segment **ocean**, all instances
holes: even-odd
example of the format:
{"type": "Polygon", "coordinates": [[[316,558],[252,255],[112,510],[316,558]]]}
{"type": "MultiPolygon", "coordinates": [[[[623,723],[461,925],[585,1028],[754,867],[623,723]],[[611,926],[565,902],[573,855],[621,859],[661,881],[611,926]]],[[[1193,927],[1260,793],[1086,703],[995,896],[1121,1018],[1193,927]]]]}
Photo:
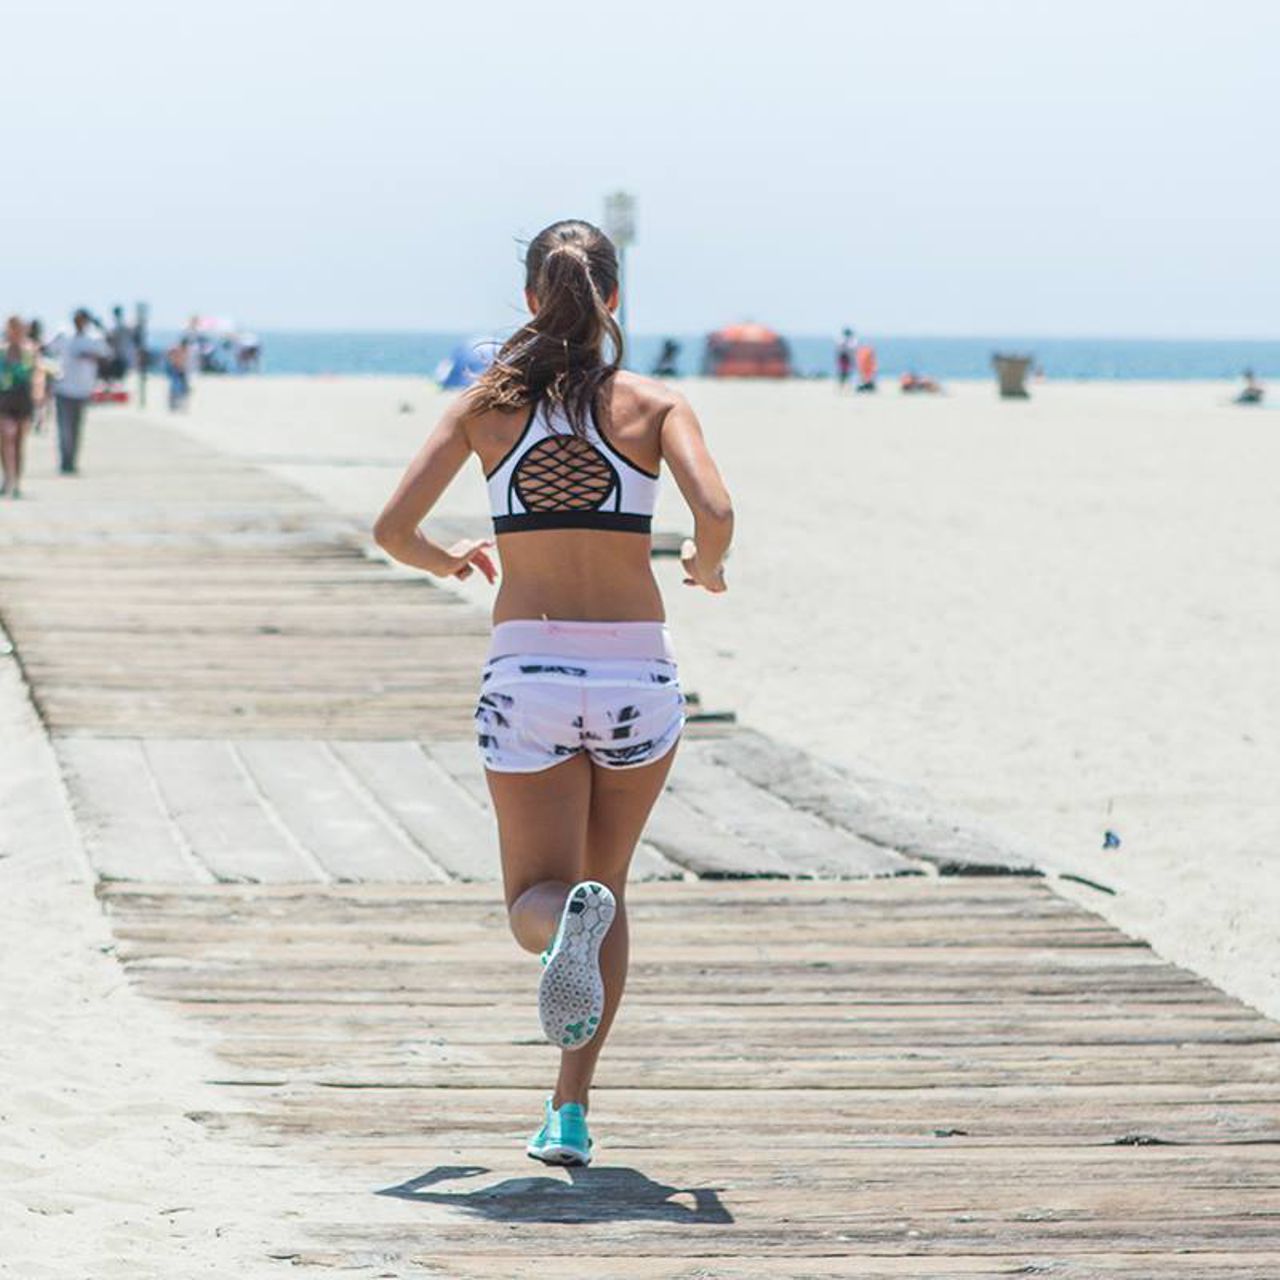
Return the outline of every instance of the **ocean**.
{"type": "MultiPolygon", "coordinates": [[[[866,334],[878,353],[881,376],[890,380],[911,369],[943,380],[991,378],[991,352],[1028,353],[1050,378],[1073,380],[1237,380],[1244,368],[1251,368],[1262,378],[1280,379],[1280,341],[1190,341],[1123,339],[882,336],[866,334]]],[[[396,374],[431,376],[459,345],[474,340],[474,336],[435,332],[334,332],[260,331],[265,374],[396,374]]],[[[805,376],[827,376],[832,372],[835,336],[788,336],[796,371],[805,376]]],[[[642,373],[651,370],[664,335],[636,335],[632,340],[626,365],[642,373]]],[[[677,368],[681,374],[697,374],[705,335],[671,335],[682,346],[677,368]]],[[[152,346],[174,336],[155,334],[152,346]]]]}

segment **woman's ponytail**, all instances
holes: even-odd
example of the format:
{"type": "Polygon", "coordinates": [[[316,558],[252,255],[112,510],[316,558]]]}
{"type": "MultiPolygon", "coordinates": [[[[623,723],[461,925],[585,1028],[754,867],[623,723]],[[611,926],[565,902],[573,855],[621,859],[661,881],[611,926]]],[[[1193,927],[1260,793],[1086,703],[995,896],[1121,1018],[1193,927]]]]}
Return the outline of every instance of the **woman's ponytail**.
{"type": "Polygon", "coordinates": [[[470,393],[472,412],[518,407],[543,397],[564,412],[574,432],[583,435],[599,403],[601,388],[621,367],[623,335],[607,303],[618,287],[617,251],[602,231],[588,223],[573,220],[559,222],[545,229],[530,243],[526,258],[526,286],[538,303],[538,312],[501,347],[491,368],[477,380],[470,393]]]}

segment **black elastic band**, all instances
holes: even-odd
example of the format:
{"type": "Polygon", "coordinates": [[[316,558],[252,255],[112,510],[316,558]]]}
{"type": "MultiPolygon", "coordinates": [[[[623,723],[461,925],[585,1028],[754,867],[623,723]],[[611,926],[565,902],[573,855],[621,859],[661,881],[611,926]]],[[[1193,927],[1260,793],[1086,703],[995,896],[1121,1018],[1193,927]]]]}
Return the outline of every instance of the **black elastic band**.
{"type": "Polygon", "coordinates": [[[552,529],[594,529],[642,533],[651,533],[652,517],[648,515],[599,511],[570,511],[534,512],[493,517],[493,526],[496,534],[552,529]]]}

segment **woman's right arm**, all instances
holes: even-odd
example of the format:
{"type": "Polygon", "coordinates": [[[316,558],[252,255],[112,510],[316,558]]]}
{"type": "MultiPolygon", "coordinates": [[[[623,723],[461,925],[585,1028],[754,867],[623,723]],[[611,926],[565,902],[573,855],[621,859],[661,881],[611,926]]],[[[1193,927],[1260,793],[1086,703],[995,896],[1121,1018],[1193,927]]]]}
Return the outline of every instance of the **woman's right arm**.
{"type": "Polygon", "coordinates": [[[685,542],[681,555],[686,575],[685,582],[718,594],[727,590],[722,566],[732,538],[734,520],[731,499],[708,448],[696,415],[683,396],[679,396],[668,411],[661,427],[661,452],[693,514],[695,525],[694,538],[685,542]]]}
{"type": "Polygon", "coordinates": [[[466,461],[471,451],[463,423],[465,395],[452,404],[409,466],[373,528],[375,542],[398,561],[438,576],[469,577],[474,566],[492,583],[496,578],[496,568],[488,553],[494,544],[488,540],[464,540],[446,549],[423,535],[419,526],[466,461]]]}

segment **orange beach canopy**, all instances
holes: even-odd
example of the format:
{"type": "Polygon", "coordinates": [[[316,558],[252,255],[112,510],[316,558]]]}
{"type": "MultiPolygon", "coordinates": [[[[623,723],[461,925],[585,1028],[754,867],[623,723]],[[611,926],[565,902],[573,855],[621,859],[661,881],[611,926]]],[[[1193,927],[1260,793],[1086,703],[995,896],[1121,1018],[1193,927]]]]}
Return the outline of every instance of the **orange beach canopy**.
{"type": "Polygon", "coordinates": [[[780,334],[764,325],[752,321],[724,327],[708,335],[703,360],[703,373],[710,376],[765,377],[787,377],[791,375],[790,354],[786,341],[780,334]]]}

